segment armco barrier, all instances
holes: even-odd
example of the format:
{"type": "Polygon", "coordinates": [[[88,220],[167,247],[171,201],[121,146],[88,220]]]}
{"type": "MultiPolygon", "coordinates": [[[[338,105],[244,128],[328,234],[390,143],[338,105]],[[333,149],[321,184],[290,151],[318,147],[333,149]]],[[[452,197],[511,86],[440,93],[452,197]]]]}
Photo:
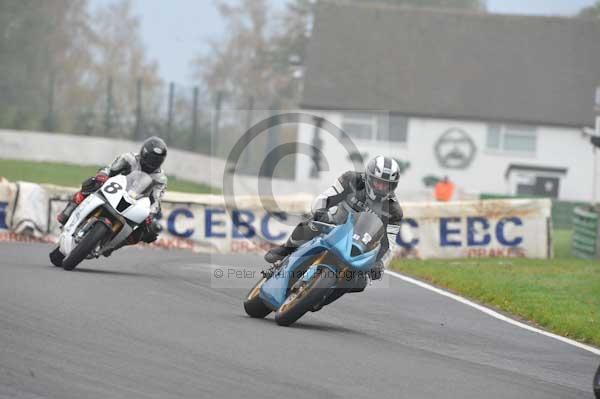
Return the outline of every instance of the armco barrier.
{"type": "MultiPolygon", "coordinates": [[[[550,211],[551,205],[550,200],[533,200],[516,199],[439,203],[403,203],[405,217],[401,230],[392,243],[396,256],[401,257],[430,258],[498,257],[548,258],[552,256],[550,211]]],[[[302,213],[307,211],[312,198],[308,196],[290,196],[278,198],[278,205],[285,213],[269,211],[276,208],[271,203],[264,204],[256,197],[236,197],[238,208],[228,213],[221,196],[168,193],[163,204],[163,216],[161,222],[165,230],[157,245],[168,247],[191,248],[198,251],[227,253],[244,252],[263,252],[273,244],[285,240],[302,213]]],[[[48,238],[56,237],[60,229],[54,222],[56,216],[73,190],[44,185],[50,196],[48,238]]],[[[32,213],[43,204],[30,204],[32,213]]],[[[6,214],[0,212],[0,226],[3,225],[6,214]]],[[[0,188],[0,203],[7,200],[2,197],[0,188]]]]}

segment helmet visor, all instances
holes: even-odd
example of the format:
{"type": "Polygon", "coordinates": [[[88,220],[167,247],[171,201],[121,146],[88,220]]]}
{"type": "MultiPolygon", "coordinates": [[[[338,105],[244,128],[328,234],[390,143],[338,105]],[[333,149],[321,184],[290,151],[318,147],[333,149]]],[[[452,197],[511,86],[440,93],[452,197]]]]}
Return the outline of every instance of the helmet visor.
{"type": "Polygon", "coordinates": [[[165,156],[164,154],[156,154],[152,152],[147,152],[141,156],[141,162],[147,169],[151,170],[155,170],[161,167],[162,163],[164,162],[165,156]]]}
{"type": "Polygon", "coordinates": [[[398,181],[390,181],[386,180],[370,175],[368,177],[368,182],[371,188],[375,194],[381,196],[385,196],[392,192],[396,189],[398,185],[398,181]]]}

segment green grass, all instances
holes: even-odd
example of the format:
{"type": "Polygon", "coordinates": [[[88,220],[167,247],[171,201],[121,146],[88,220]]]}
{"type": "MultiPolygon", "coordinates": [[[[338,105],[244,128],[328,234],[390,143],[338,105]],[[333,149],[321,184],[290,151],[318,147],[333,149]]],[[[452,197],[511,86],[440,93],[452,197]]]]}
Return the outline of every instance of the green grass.
{"type": "MultiPolygon", "coordinates": [[[[37,183],[46,183],[64,186],[75,187],[80,186],[81,182],[94,175],[100,167],[71,165],[67,164],[10,160],[0,160],[0,175],[11,181],[25,181],[37,183]]],[[[168,190],[172,191],[192,193],[214,193],[219,191],[208,186],[187,181],[178,180],[169,175],[168,190]]]]}
{"type": "Polygon", "coordinates": [[[400,260],[393,263],[393,268],[405,274],[413,276],[516,316],[555,333],[600,347],[600,262],[570,258],[570,231],[558,231],[554,233],[556,259],[547,260],[497,258],[453,260],[400,260]]]}

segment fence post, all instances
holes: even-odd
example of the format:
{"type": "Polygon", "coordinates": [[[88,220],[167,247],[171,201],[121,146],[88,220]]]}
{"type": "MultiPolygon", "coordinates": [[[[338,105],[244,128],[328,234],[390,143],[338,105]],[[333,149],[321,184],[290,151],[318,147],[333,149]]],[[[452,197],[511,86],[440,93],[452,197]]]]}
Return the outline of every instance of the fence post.
{"type": "Polygon", "coordinates": [[[189,146],[191,151],[195,149],[197,141],[198,135],[198,109],[199,93],[199,89],[197,86],[193,88],[193,98],[192,121],[192,131],[190,137],[189,146]]]}
{"type": "Polygon", "coordinates": [[[261,167],[260,172],[261,177],[268,177],[273,178],[276,166],[277,166],[275,162],[278,158],[275,152],[279,143],[281,127],[278,123],[279,119],[279,104],[275,101],[270,108],[270,116],[273,117],[273,124],[269,128],[267,134],[267,142],[265,156],[263,157],[264,161],[264,167],[261,167]]]}
{"type": "Polygon", "coordinates": [[[55,89],[56,75],[54,69],[50,73],[49,85],[48,102],[48,111],[44,127],[46,131],[50,132],[54,132],[55,128],[54,101],[55,103],[55,89]]]}
{"type": "MultiPolygon", "coordinates": [[[[249,96],[247,108],[246,113],[246,132],[252,127],[253,120],[254,100],[254,96],[249,96]]],[[[250,143],[248,140],[245,144],[242,161],[242,165],[244,165],[244,170],[248,171],[252,161],[252,151],[248,147],[250,143]]]]}
{"type": "Polygon", "coordinates": [[[218,142],[219,127],[221,114],[221,110],[223,98],[223,91],[218,91],[215,103],[215,107],[213,119],[212,134],[212,145],[214,152],[214,154],[211,150],[211,155],[217,156],[218,151],[218,147],[219,141],[218,142]]]}
{"type": "Polygon", "coordinates": [[[173,121],[174,105],[175,85],[172,81],[169,85],[168,109],[167,121],[166,142],[170,144],[172,143],[172,135],[173,121]]]}
{"type": "Polygon", "coordinates": [[[112,96],[113,88],[113,78],[109,76],[107,84],[106,102],[105,125],[105,134],[109,134],[112,129],[112,106],[113,94],[112,96]]]}
{"type": "Polygon", "coordinates": [[[312,156],[313,164],[311,168],[310,177],[313,178],[318,178],[321,168],[321,152],[323,144],[323,140],[320,136],[320,131],[322,126],[323,120],[322,118],[315,117],[314,134],[312,142],[312,156]]]}
{"type": "Polygon", "coordinates": [[[142,102],[142,96],[143,82],[141,78],[137,80],[137,93],[136,118],[136,122],[134,134],[134,139],[138,141],[143,138],[143,125],[142,102]]]}

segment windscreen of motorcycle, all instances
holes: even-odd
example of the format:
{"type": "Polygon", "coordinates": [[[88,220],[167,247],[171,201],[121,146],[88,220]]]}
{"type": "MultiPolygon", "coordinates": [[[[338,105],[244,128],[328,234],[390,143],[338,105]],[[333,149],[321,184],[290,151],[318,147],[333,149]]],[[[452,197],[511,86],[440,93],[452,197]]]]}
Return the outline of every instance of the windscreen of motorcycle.
{"type": "Polygon", "coordinates": [[[373,213],[367,212],[360,212],[354,215],[354,230],[353,239],[360,242],[364,246],[366,251],[374,249],[379,243],[383,237],[385,230],[383,223],[379,217],[373,213]]]}
{"type": "Polygon", "coordinates": [[[135,171],[126,176],[127,180],[127,191],[130,197],[136,200],[144,196],[147,196],[150,189],[153,181],[150,175],[142,171],[135,171]]]}

